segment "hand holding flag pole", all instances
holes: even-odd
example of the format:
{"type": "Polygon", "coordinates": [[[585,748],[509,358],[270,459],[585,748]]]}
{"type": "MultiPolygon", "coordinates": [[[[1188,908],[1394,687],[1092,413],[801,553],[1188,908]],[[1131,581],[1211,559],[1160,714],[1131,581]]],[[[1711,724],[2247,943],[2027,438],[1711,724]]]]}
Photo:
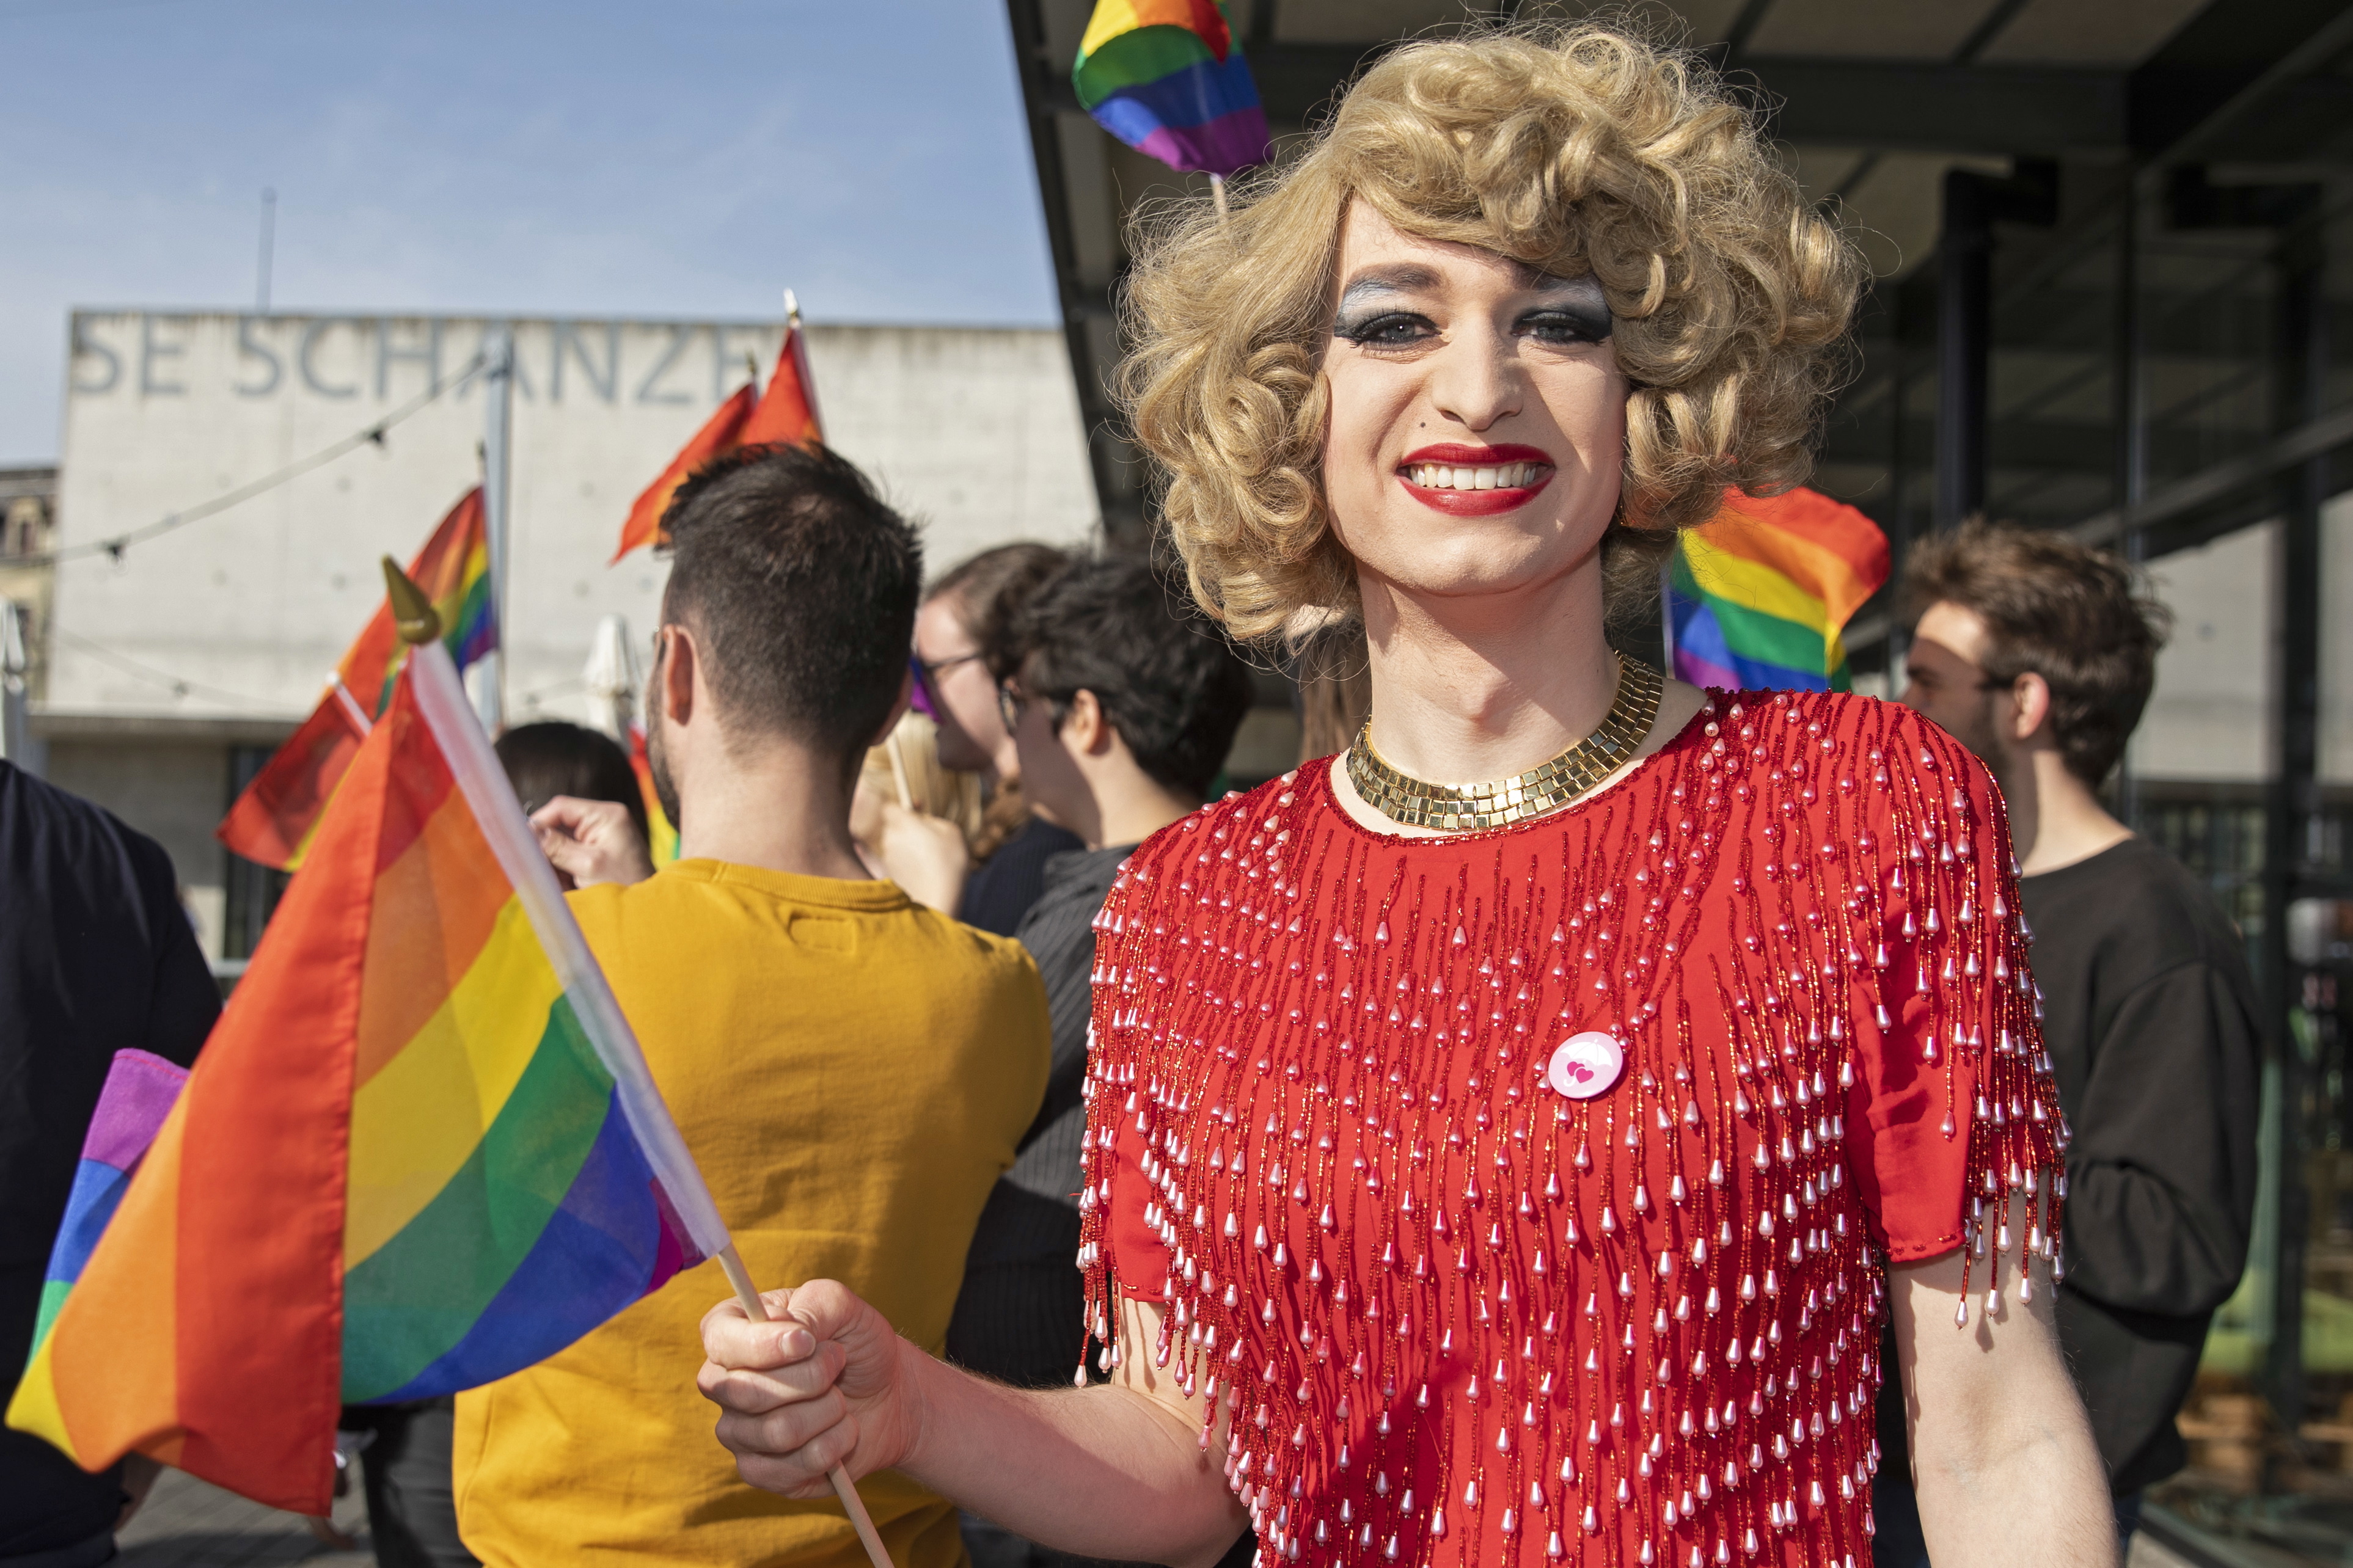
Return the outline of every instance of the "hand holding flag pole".
{"type": "MultiPolygon", "coordinates": [[[[440,636],[439,617],[423,591],[387,556],[382,561],[396,626],[402,638],[421,656],[440,636]]],[[[843,1467],[836,1465],[828,1475],[874,1568],[892,1568],[892,1561],[866,1507],[843,1467]]],[[[770,1321],[763,1300],[731,1239],[722,1246],[716,1255],[728,1281],[749,1316],[755,1321],[770,1321]]],[[[696,1194],[704,1206],[710,1204],[707,1192],[696,1194]]]]}
{"type": "MultiPolygon", "coordinates": [[[[892,1568],[887,1551],[870,1515],[844,1467],[839,1464],[828,1471],[828,1478],[847,1512],[874,1568],[892,1568]]],[[[718,1260],[737,1298],[754,1321],[772,1321],[761,1297],[732,1243],[721,1251],[718,1260]]]]}

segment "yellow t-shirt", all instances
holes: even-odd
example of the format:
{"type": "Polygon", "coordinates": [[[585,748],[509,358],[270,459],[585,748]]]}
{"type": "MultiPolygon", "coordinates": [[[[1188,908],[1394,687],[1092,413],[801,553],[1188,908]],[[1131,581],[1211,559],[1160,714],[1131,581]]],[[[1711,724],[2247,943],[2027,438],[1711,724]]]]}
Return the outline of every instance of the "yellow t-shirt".
{"type": "MultiPolygon", "coordinates": [[[[853,1288],[913,1342],[940,1352],[978,1213],[1042,1100],[1050,1049],[1046,1004],[1036,968],[1018,943],[973,930],[915,904],[894,884],[807,878],[707,860],[682,860],[632,888],[592,887],[570,900],[754,1280],[765,1289],[829,1277],[853,1288]]],[[[696,1392],[702,1315],[731,1292],[715,1261],[688,1271],[542,1364],[459,1397],[453,1475],[461,1535],[491,1568],[605,1563],[861,1568],[864,1556],[838,1501],[790,1501],[744,1484],[712,1432],[718,1411],[696,1392]]],[[[901,1568],[955,1568],[965,1560],[953,1506],[893,1472],[869,1477],[859,1489],[901,1568]]]]}

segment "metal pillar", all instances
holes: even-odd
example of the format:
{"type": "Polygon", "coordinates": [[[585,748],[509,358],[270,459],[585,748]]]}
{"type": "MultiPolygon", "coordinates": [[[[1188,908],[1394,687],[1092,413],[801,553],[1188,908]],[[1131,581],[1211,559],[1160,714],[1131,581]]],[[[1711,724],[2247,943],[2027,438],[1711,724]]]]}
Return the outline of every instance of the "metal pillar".
{"type": "MultiPolygon", "coordinates": [[[[2273,587],[2275,634],[2272,652],[2274,753],[2264,816],[2263,923],[2258,978],[2265,1013],[2265,1044],[2280,1086],[2274,1108],[2280,1200],[2271,1345],[2263,1373],[2264,1391],[2291,1431],[2305,1418],[2302,1308],[2310,1207],[2303,1164],[2314,1138],[2306,1110],[2312,1067],[2298,1051],[2290,1022],[2301,977],[2288,954],[2287,911],[2310,877],[2311,826],[2316,821],[2321,508],[2327,496],[2327,451],[2281,475],[2277,491],[2279,524],[2273,587]]],[[[2275,366],[2273,426],[2283,434],[2308,425],[2325,414],[2327,351],[2320,185],[2213,184],[2201,165],[2180,163],[2165,172],[2166,220],[2176,229],[2274,229],[2278,305],[2271,353],[2275,366]]]]}
{"type": "Polygon", "coordinates": [[[508,599],[512,426],[514,354],[512,328],[502,321],[485,332],[483,377],[486,394],[482,486],[492,618],[499,646],[475,666],[478,673],[470,683],[477,711],[486,731],[495,737],[502,729],[505,679],[512,635],[508,599]]]}
{"type": "MultiPolygon", "coordinates": [[[[2145,203],[2137,173],[2125,179],[2119,224],[2113,340],[2113,418],[2116,458],[2115,505],[2126,521],[2123,554],[2137,570],[2147,558],[2147,531],[2131,521],[2146,491],[2147,468],[2146,385],[2143,359],[2143,314],[2139,286],[2138,254],[2142,237],[2140,220],[2145,203]]],[[[2131,748],[2127,746],[2117,774],[2116,795],[2116,815],[2126,826],[2138,831],[2140,801],[2131,748]]]]}
{"type": "Polygon", "coordinates": [[[31,738],[29,727],[26,680],[29,666],[29,653],[21,607],[14,602],[0,598],[0,757],[31,772],[31,738]]]}
{"type": "Polygon", "coordinates": [[[1991,223],[1984,177],[1968,171],[1949,170],[1944,177],[1942,231],[1938,242],[1937,361],[1933,526],[1950,528],[1982,509],[1985,474],[1985,432],[1989,349],[1991,223]]]}
{"type": "Polygon", "coordinates": [[[1984,509],[1987,464],[1986,435],[1991,326],[1992,224],[1999,221],[2046,226],[2056,220],[2057,165],[2050,161],[2021,159],[2012,176],[2003,180],[1966,170],[1947,170],[1943,184],[1942,227],[1938,244],[1937,338],[1934,527],[1949,528],[1984,509]]]}
{"type": "MultiPolygon", "coordinates": [[[[2289,1024],[2303,978],[2288,950],[2288,913],[2315,870],[2314,828],[2318,821],[2319,647],[2321,626],[2322,507],[2327,497],[2328,457],[2323,454],[2284,476],[2274,591],[2277,630],[2274,646],[2275,759],[2265,818],[2262,980],[2283,1079],[2282,1202],[2274,1332],[2267,1379],[2275,1406],[2293,1430],[2306,1416],[2302,1312],[2311,1199],[2301,1167],[2316,1134],[2304,1110],[2306,1083],[2314,1065],[2304,1060],[2289,1024]]],[[[2284,430],[2309,423],[2326,412],[2328,351],[2319,202],[2312,187],[2274,187],[2283,208],[2271,216],[2283,223],[2278,261],[2280,282],[2277,422],[2284,430]]]]}

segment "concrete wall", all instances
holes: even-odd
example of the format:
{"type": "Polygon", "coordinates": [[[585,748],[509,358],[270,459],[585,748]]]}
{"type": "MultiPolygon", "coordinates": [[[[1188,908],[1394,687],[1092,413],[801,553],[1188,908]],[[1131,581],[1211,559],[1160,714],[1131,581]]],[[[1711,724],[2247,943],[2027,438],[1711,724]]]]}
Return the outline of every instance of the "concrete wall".
{"type": "MultiPolygon", "coordinates": [[[[2272,721],[2277,627],[2274,609],[2279,531],[2268,522],[2225,536],[2201,548],[2168,555],[2152,563],[2151,575],[2159,596],[2176,614],[2172,640],[2159,656],[2157,682],[2148,710],[2133,742],[2132,765],[2140,776],[2157,781],[2257,782],[2273,776],[2276,742],[2272,721]]],[[[2353,493],[2336,498],[2324,508],[2319,772],[2325,784],[2353,784],[2353,493]]]]}
{"type": "Polygon", "coordinates": [[[224,921],[226,851],[212,836],[228,799],[229,750],[219,739],[176,739],[127,733],[111,737],[52,737],[47,745],[46,777],[59,787],[100,804],[134,827],[158,840],[171,856],[184,898],[207,955],[219,956],[224,921]]]}
{"type": "MultiPolygon", "coordinates": [[[[67,562],[58,574],[56,661],[47,707],[60,714],[293,717],[310,710],[327,672],[380,598],[379,554],[409,555],[477,476],[482,395],[468,385],[315,472],[124,552],[67,562]]],[[[476,353],[487,324],[480,320],[79,312],[75,315],[57,538],[69,550],[153,523],[329,447],[458,374],[476,353]]],[[[607,565],[628,507],[723,396],[771,365],[782,331],[771,324],[518,321],[512,580],[509,591],[510,711],[580,716],[580,670],[600,616],[620,612],[638,637],[649,636],[663,568],[645,553],[607,565]]],[[[1096,519],[1083,440],[1061,339],[1051,331],[814,326],[808,332],[812,373],[829,441],[871,470],[899,504],[924,520],[934,565],[1013,537],[1081,541],[1096,519]]]]}

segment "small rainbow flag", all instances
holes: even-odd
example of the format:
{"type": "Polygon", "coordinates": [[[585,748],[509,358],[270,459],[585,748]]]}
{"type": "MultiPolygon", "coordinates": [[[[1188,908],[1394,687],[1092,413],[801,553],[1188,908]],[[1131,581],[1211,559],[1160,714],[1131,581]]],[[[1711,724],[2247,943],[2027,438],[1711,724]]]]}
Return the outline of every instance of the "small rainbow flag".
{"type": "Polygon", "coordinates": [[[330,1508],[338,1406],[430,1397],[489,1382],[542,1360],[728,1243],[723,1224],[464,695],[446,647],[430,641],[414,649],[223,1018],[143,1155],[138,1111],[152,1127],[160,1084],[91,1134],[81,1183],[52,1261],[39,1335],[6,1418],[95,1470],[134,1450],[272,1506],[319,1516],[330,1508]]]}
{"type": "Polygon", "coordinates": [[[632,505],[612,562],[617,563],[636,548],[662,543],[661,521],[679,488],[705,464],[742,447],[765,444],[815,445],[823,440],[797,310],[788,309],[786,331],[770,382],[755,404],[748,383],[729,397],[632,505]]]}
{"type": "MultiPolygon", "coordinates": [[[[489,571],[487,514],[480,487],[463,495],[419,552],[407,574],[429,596],[442,629],[441,642],[460,670],[498,647],[489,571]]],[[[399,638],[387,601],[338,666],[337,679],[373,719],[386,710],[406,649],[399,638]]]]}
{"type": "Polygon", "coordinates": [[[1266,159],[1271,144],[1267,121],[1243,53],[1233,38],[1221,5],[1212,0],[1098,0],[1082,41],[1071,78],[1080,101],[1101,126],[1124,142],[1176,169],[1223,176],[1266,159]]]}
{"type": "Polygon", "coordinates": [[[680,836],[662,804],[654,781],[644,726],[634,722],[629,727],[629,758],[648,818],[650,862],[658,868],[681,858],[680,836]]]}
{"type": "MultiPolygon", "coordinates": [[[[387,603],[382,605],[339,663],[335,676],[313,712],[280,748],[233,804],[215,833],[220,842],[245,858],[285,871],[299,868],[325,808],[375,721],[385,709],[403,648],[387,603]]],[[[414,559],[407,574],[431,598],[445,631],[443,645],[461,669],[499,646],[490,583],[486,516],[479,487],[461,497],[414,559]]]]}
{"type": "Polygon", "coordinates": [[[1665,574],[1666,621],[1673,673],[1692,684],[1726,689],[1848,689],[1852,687],[1841,631],[1854,612],[1885,582],[1891,569],[1888,544],[1881,529],[1859,510],[1801,487],[1777,498],[1757,500],[1728,489],[1723,507],[1711,521],[1683,532],[1665,574]]]}

